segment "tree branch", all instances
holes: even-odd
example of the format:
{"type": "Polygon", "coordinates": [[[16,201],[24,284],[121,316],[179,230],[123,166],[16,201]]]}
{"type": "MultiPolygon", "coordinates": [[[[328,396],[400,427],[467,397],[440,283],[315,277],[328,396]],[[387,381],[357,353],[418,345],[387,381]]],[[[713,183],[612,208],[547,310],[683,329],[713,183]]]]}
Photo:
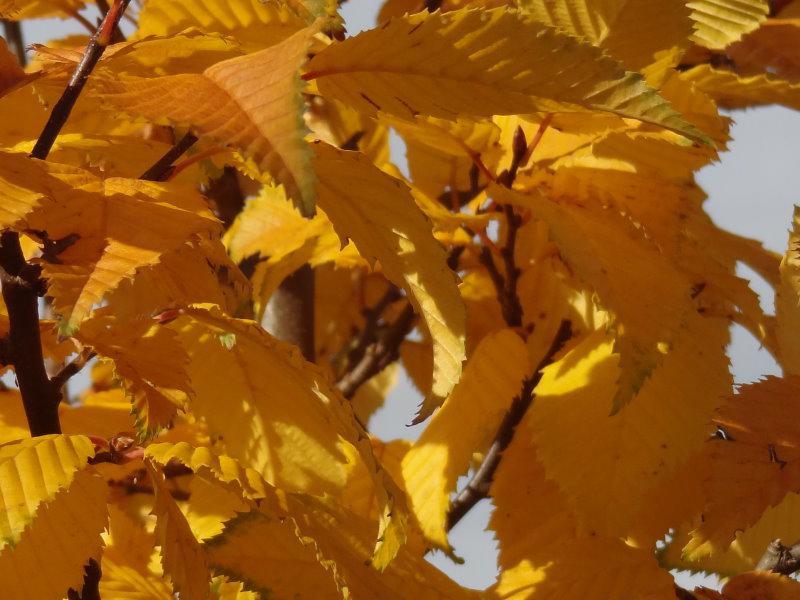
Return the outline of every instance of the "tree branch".
{"type": "MultiPolygon", "coordinates": [[[[413,328],[417,319],[410,302],[403,310],[396,320],[381,337],[377,336],[377,321],[386,306],[393,301],[391,289],[373,308],[367,316],[367,322],[359,337],[358,346],[362,339],[371,339],[364,351],[349,361],[349,368],[335,384],[346,398],[351,399],[361,385],[380,372],[390,364],[399,358],[399,348],[403,341],[413,328]]],[[[450,269],[456,271],[460,257],[464,250],[462,245],[450,250],[447,259],[447,264],[450,269]]]]}
{"type": "Polygon", "coordinates": [[[30,157],[45,160],[56,138],[66,122],[89,76],[112,39],[113,32],[130,0],[115,0],[113,5],[93,35],[85,50],[82,58],[75,70],[66,88],[54,107],[31,153],[30,157]]]}
{"type": "Polygon", "coordinates": [[[17,232],[5,231],[0,236],[0,265],[7,274],[2,283],[2,294],[8,311],[10,326],[9,334],[10,358],[13,363],[31,435],[35,436],[61,432],[58,415],[59,392],[50,384],[44,364],[39,325],[38,304],[39,297],[35,288],[29,284],[23,274],[29,267],[24,257],[17,232]]]}
{"type": "Polygon", "coordinates": [[[281,283],[270,298],[265,315],[265,321],[267,330],[279,339],[292,343],[299,347],[305,359],[311,362],[315,361],[314,311],[315,287],[315,276],[312,267],[308,264],[304,264],[281,283]]]}
{"type": "Polygon", "coordinates": [[[336,386],[346,398],[351,399],[361,385],[380,372],[399,357],[399,348],[402,342],[411,331],[416,321],[416,316],[410,303],[409,303],[383,336],[368,346],[359,361],[343,376],[336,382],[336,386]]]}
{"type": "MultiPolygon", "coordinates": [[[[35,436],[61,432],[57,407],[61,398],[60,389],[53,385],[47,375],[44,364],[39,325],[38,303],[40,283],[32,284],[32,268],[26,261],[21,248],[18,232],[6,231],[0,234],[0,266],[6,275],[3,280],[2,293],[8,312],[10,324],[9,339],[13,362],[31,435],[35,436]]],[[[113,7],[93,36],[67,87],[54,108],[31,154],[32,158],[45,159],[74,105],[91,71],[98,61],[109,41],[113,28],[130,0],[116,0],[113,7]]]]}
{"type": "Polygon", "coordinates": [[[800,569],[800,541],[789,547],[785,546],[780,539],[776,539],[769,544],[755,568],[757,570],[773,572],[788,576],[800,569]]]}
{"type": "Polygon", "coordinates": [[[543,369],[552,362],[554,357],[572,336],[570,321],[563,321],[547,353],[537,367],[535,373],[524,380],[520,393],[513,401],[498,429],[493,442],[486,454],[483,461],[469,482],[453,501],[448,512],[447,529],[451,529],[481,500],[489,496],[492,481],[504,451],[513,439],[514,432],[534,400],[533,391],[541,379],[543,369]]]}
{"type": "Polygon", "coordinates": [[[94,351],[84,350],[78,356],[65,366],[55,375],[51,379],[51,384],[56,390],[60,391],[70,378],[79,373],[96,354],[94,351]]]}
{"type": "Polygon", "coordinates": [[[140,176],[141,180],[154,181],[158,182],[167,180],[171,174],[173,167],[173,163],[191,147],[197,142],[198,138],[191,133],[187,133],[177,142],[155,163],[140,176]]]}

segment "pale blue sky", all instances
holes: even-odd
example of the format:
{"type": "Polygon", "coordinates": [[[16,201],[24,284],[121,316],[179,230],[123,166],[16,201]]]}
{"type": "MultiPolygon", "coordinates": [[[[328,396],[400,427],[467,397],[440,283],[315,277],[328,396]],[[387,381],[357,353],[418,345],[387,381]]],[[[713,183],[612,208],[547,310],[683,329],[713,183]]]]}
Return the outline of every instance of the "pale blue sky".
{"type": "MultiPolygon", "coordinates": [[[[735,123],[731,132],[734,140],[719,162],[703,169],[697,179],[709,195],[707,209],[718,224],[737,233],[762,240],[770,249],[782,252],[785,248],[792,209],[800,189],[800,113],[779,107],[771,107],[731,113],[735,123]]],[[[434,555],[430,560],[456,580],[469,587],[484,588],[494,581],[496,573],[496,549],[492,534],[485,531],[491,508],[484,500],[452,531],[451,540],[458,554],[466,559],[465,565],[456,565],[441,555],[434,555]]],[[[370,429],[384,439],[403,438],[415,439],[419,434],[420,427],[410,428],[405,426],[411,419],[421,398],[404,377],[383,408],[371,421],[370,429]]],[[[735,326],[730,353],[735,380],[739,383],[752,381],[761,376],[779,372],[772,358],[741,328],[735,326]]],[[[376,0],[348,0],[341,9],[351,34],[372,26],[379,4],[376,0]]],[[[25,28],[27,43],[41,42],[73,32],[83,31],[80,27],[68,26],[56,20],[43,20],[25,28]]],[[[755,279],[754,284],[767,308],[771,310],[772,296],[763,280],[743,270],[741,274],[755,279]]],[[[680,585],[689,586],[703,581],[678,574],[680,585]]],[[[394,142],[392,151],[395,156],[402,154],[402,147],[394,142]]]]}

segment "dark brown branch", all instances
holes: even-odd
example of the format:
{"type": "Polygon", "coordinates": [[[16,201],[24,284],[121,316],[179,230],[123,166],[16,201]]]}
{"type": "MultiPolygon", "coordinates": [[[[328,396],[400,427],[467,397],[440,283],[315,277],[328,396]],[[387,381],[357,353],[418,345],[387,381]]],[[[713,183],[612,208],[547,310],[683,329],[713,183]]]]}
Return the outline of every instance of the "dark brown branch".
{"type": "Polygon", "coordinates": [[[39,296],[34,286],[30,286],[24,275],[30,268],[23,255],[17,232],[5,231],[0,236],[0,265],[8,276],[2,280],[2,293],[8,312],[10,324],[9,337],[11,359],[13,363],[31,435],[35,436],[61,432],[58,414],[60,394],[50,383],[44,365],[39,326],[38,304],[39,296]]]}
{"type": "Polygon", "coordinates": [[[51,384],[55,389],[60,391],[63,386],[67,383],[69,379],[81,371],[86,365],[96,354],[92,351],[84,350],[74,359],[60,370],[56,375],[51,378],[51,384]]]}
{"type": "Polygon", "coordinates": [[[56,138],[66,122],[74,106],[90,75],[108,45],[111,41],[113,32],[130,0],[115,0],[113,5],[92,37],[66,88],[54,107],[31,153],[31,157],[44,160],[49,153],[56,138]]]}
{"type": "Polygon", "coordinates": [[[756,566],[756,570],[769,571],[785,575],[790,575],[800,569],[800,541],[789,547],[783,544],[779,538],[770,543],[756,566]]]}
{"type": "Polygon", "coordinates": [[[3,20],[4,36],[9,45],[16,55],[20,65],[24,67],[27,63],[27,57],[25,49],[24,40],[21,28],[21,23],[18,21],[3,20]]]}
{"type": "Polygon", "coordinates": [[[416,321],[416,316],[410,303],[409,303],[394,322],[378,340],[368,346],[361,359],[357,364],[336,382],[336,386],[345,397],[349,399],[353,397],[360,386],[379,373],[398,358],[400,345],[413,328],[416,321]]]}
{"type": "Polygon", "coordinates": [[[402,298],[400,291],[396,286],[390,284],[386,292],[378,301],[375,305],[362,311],[365,321],[364,325],[357,337],[351,345],[351,349],[347,353],[347,357],[346,364],[343,370],[345,374],[361,361],[370,345],[376,342],[380,333],[379,327],[383,313],[390,304],[402,298]]]}
{"type": "Polygon", "coordinates": [[[173,163],[193,145],[197,142],[198,138],[191,133],[187,133],[155,163],[140,176],[140,179],[150,181],[164,181],[168,179],[171,173],[173,167],[173,163]]]}
{"type": "Polygon", "coordinates": [[[570,321],[563,321],[547,353],[532,376],[525,379],[520,393],[514,400],[499,427],[492,444],[485,456],[483,461],[469,482],[454,500],[448,513],[447,530],[451,529],[481,500],[489,496],[491,484],[503,453],[513,439],[516,428],[533,402],[533,391],[541,379],[543,368],[552,362],[557,353],[571,337],[570,321]]]}

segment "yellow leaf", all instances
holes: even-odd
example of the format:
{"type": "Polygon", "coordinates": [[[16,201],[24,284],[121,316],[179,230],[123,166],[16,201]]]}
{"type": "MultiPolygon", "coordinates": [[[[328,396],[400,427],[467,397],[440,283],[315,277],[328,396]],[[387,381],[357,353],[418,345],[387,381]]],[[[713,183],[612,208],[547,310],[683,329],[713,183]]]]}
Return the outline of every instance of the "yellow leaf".
{"type": "Polygon", "coordinates": [[[68,487],[78,471],[86,467],[88,458],[94,455],[94,447],[88,438],[82,436],[48,435],[11,442],[0,446],[0,477],[4,483],[0,496],[0,510],[4,516],[0,524],[0,541],[3,547],[17,543],[23,531],[33,520],[41,503],[49,503],[60,489],[68,487]]]}
{"type": "Polygon", "coordinates": [[[780,284],[776,290],[775,304],[776,310],[776,333],[780,363],[787,373],[800,376],[800,340],[797,335],[800,330],[800,209],[795,207],[787,251],[781,262],[780,269],[780,284]]]}
{"type": "Polygon", "coordinates": [[[553,481],[548,480],[536,456],[536,449],[532,442],[532,425],[526,416],[517,428],[512,442],[504,452],[491,487],[491,494],[495,508],[490,524],[498,538],[500,572],[498,581],[489,591],[488,598],[521,600],[539,598],[557,598],[561,600],[623,600],[631,598],[654,600],[673,600],[675,596],[672,576],[659,568],[650,549],[638,549],[628,546],[620,540],[595,533],[580,533],[564,498],[553,481]]]}
{"type": "Polygon", "coordinates": [[[263,511],[244,514],[227,523],[224,532],[216,539],[209,540],[204,544],[210,564],[216,569],[246,581],[248,588],[262,592],[263,596],[314,598],[326,599],[339,597],[335,575],[321,563],[315,543],[311,539],[303,538],[292,520],[265,515],[263,511]]]}
{"type": "Polygon", "coordinates": [[[682,0],[655,2],[649,0],[614,0],[601,2],[589,0],[522,0],[519,4],[521,9],[529,13],[542,23],[556,27],[576,37],[582,37],[603,48],[611,55],[621,60],[628,69],[636,71],[653,62],[656,53],[677,46],[688,46],[692,29],[689,10],[682,0]]]}
{"type": "Polygon", "coordinates": [[[106,391],[95,392],[81,398],[81,403],[77,405],[69,405],[62,403],[59,409],[59,417],[63,432],[69,434],[80,434],[108,439],[119,433],[132,431],[135,427],[134,418],[131,414],[131,405],[120,388],[106,391]]]}
{"type": "Polygon", "coordinates": [[[136,36],[142,38],[149,36],[162,36],[169,37],[190,27],[196,27],[207,33],[219,33],[231,36],[249,50],[260,49],[277,43],[287,38],[305,25],[286,6],[255,0],[147,0],[139,16],[136,36]]]}
{"type": "MultiPolygon", "coordinates": [[[[720,398],[731,391],[731,381],[724,349],[728,341],[728,324],[726,320],[692,316],[686,328],[677,339],[673,348],[630,404],[614,416],[609,416],[607,407],[614,392],[614,383],[619,374],[618,359],[612,352],[613,341],[601,329],[588,335],[569,352],[546,369],[535,391],[536,398],[530,411],[538,455],[549,478],[557,483],[584,528],[613,537],[628,537],[636,520],[659,521],[661,506],[646,503],[648,492],[670,478],[674,471],[706,442],[709,432],[708,424],[720,398]]],[[[666,532],[669,522],[655,539],[645,541],[652,544],[666,532]]]]}
{"type": "Polygon", "coordinates": [[[690,526],[685,526],[674,533],[673,540],[659,556],[662,566],[672,569],[699,571],[718,574],[723,577],[731,577],[739,573],[754,569],[770,543],[776,539],[795,540],[800,538],[800,496],[790,492],[780,503],[767,509],[753,526],[741,531],[736,532],[734,541],[726,548],[719,548],[711,555],[699,556],[692,560],[682,554],[683,548],[691,541],[692,535],[688,530],[690,526]]]}
{"type": "Polygon", "coordinates": [[[686,5],[692,9],[692,18],[695,30],[693,41],[708,48],[720,50],[740,39],[743,35],[756,29],[766,20],[770,10],[769,2],[765,0],[693,0],[686,5]]]}
{"type": "Polygon", "coordinates": [[[299,31],[280,43],[255,53],[217,63],[200,74],[175,75],[151,79],[135,78],[105,79],[103,83],[106,99],[125,111],[154,120],[166,118],[172,122],[190,127],[197,133],[236,147],[255,160],[261,169],[268,172],[283,185],[305,214],[313,213],[314,185],[310,167],[310,152],[304,139],[305,129],[302,119],[302,89],[298,76],[299,69],[305,60],[310,40],[317,30],[315,25],[299,31]]]}
{"type": "Polygon", "coordinates": [[[223,314],[215,307],[196,306],[183,311],[183,315],[168,325],[180,338],[190,357],[188,369],[194,394],[191,403],[192,411],[207,422],[211,433],[222,439],[229,454],[257,470],[268,482],[286,490],[337,496],[343,492],[350,470],[361,464],[371,473],[380,508],[379,539],[376,549],[376,564],[385,564],[397,550],[397,541],[389,539],[389,532],[402,531],[403,511],[384,486],[388,484],[372,454],[367,440],[356,423],[351,408],[317,367],[302,360],[295,346],[275,339],[253,322],[233,319],[223,314]],[[223,382],[215,374],[221,369],[229,374],[223,382]],[[227,397],[228,403],[220,404],[219,397],[227,397]]]}
{"type": "Polygon", "coordinates": [[[783,379],[772,377],[741,388],[739,394],[729,397],[713,421],[722,432],[704,445],[699,472],[706,498],[702,522],[692,535],[692,540],[684,550],[690,560],[721,551],[727,548],[733,540],[736,531],[745,529],[756,523],[766,509],[781,502],[788,492],[797,490],[800,482],[800,431],[793,416],[800,398],[800,377],[788,376],[783,379]]]}
{"type": "Polygon", "coordinates": [[[164,482],[162,473],[150,463],[146,463],[155,494],[155,503],[153,511],[157,518],[155,537],[161,548],[162,563],[165,573],[171,578],[176,592],[188,600],[206,600],[209,596],[210,577],[204,554],[199,542],[195,537],[187,521],[164,482]]]}
{"type": "Polygon", "coordinates": [[[399,376],[399,369],[397,363],[393,363],[359,387],[351,401],[354,413],[361,423],[368,424],[372,415],[383,406],[388,395],[397,384],[399,376]]]}
{"type": "Polygon", "coordinates": [[[104,535],[106,545],[102,558],[99,591],[102,598],[117,598],[121,600],[170,600],[174,598],[172,589],[161,572],[155,573],[148,568],[155,550],[155,536],[144,527],[129,517],[119,508],[112,504],[109,508],[109,518],[108,533],[104,535]]]}
{"type": "Polygon", "coordinates": [[[3,154],[0,169],[0,187],[6,200],[0,213],[0,222],[7,227],[33,231],[44,240],[64,242],[64,250],[42,264],[56,310],[64,316],[62,331],[73,332],[94,306],[125,279],[133,277],[139,269],[156,265],[161,255],[180,246],[193,234],[217,232],[219,225],[197,192],[179,184],[157,183],[118,178],[100,179],[81,169],[33,160],[18,154],[3,154]]]}
{"type": "Polygon", "coordinates": [[[327,47],[310,60],[305,78],[315,80],[322,95],[332,97],[371,115],[381,111],[409,120],[418,114],[448,119],[546,111],[598,110],[611,112],[664,126],[696,139],[703,139],[703,135],[687,123],[636,74],[626,73],[618,62],[605,55],[597,48],[546,26],[525,15],[502,8],[493,10],[463,10],[447,13],[421,13],[392,20],[384,26],[327,47]],[[502,41],[514,39],[513,45],[502,41]]]}
{"type": "Polygon", "coordinates": [[[217,454],[207,447],[194,447],[185,442],[173,443],[160,443],[150,444],[145,451],[147,457],[162,466],[166,466],[173,458],[188,467],[196,473],[204,475],[209,474],[215,479],[223,483],[236,485],[243,497],[252,500],[265,498],[271,490],[270,486],[264,482],[260,475],[256,470],[242,466],[239,462],[229,456],[217,454]]]}
{"type": "Polygon", "coordinates": [[[194,237],[175,250],[162,255],[156,268],[139,271],[133,280],[125,280],[105,298],[120,321],[147,317],[168,307],[204,302],[218,304],[231,314],[247,314],[250,297],[250,285],[240,269],[231,261],[220,240],[206,237],[194,237]]]}
{"type": "Polygon", "coordinates": [[[530,209],[533,216],[546,222],[566,264],[576,271],[577,276],[596,290],[600,303],[615,316],[612,326],[616,336],[616,347],[620,354],[620,375],[612,403],[613,410],[617,411],[633,397],[664,357],[665,348],[673,343],[692,308],[688,282],[642,234],[614,211],[591,204],[580,205],[567,201],[556,203],[535,192],[523,194],[493,185],[489,191],[496,201],[530,209]],[[638,290],[637,294],[630,294],[631,289],[638,290]]]}
{"type": "Polygon", "coordinates": [[[513,399],[520,394],[522,383],[529,370],[525,345],[519,336],[510,329],[504,329],[489,335],[482,340],[468,362],[462,378],[402,461],[403,482],[424,535],[439,548],[449,549],[446,526],[450,495],[455,489],[457,478],[468,470],[473,453],[486,451],[513,399]]]}
{"type": "Polygon", "coordinates": [[[373,262],[377,259],[388,279],[405,289],[417,313],[422,316],[434,342],[434,374],[432,392],[423,405],[417,419],[424,419],[444,400],[460,377],[464,351],[464,311],[453,274],[447,264],[444,250],[432,236],[431,226],[403,184],[380,171],[358,154],[337,150],[318,142],[316,149],[315,167],[318,178],[318,201],[342,239],[352,238],[362,256],[373,262]]]}
{"type": "MultiPolygon", "coordinates": [[[[52,499],[40,508],[30,526],[24,531],[15,545],[7,545],[0,552],[0,576],[3,582],[3,593],[5,597],[21,600],[62,600],[70,588],[80,591],[83,587],[84,567],[91,559],[99,561],[102,545],[101,534],[106,526],[107,516],[106,506],[108,487],[105,481],[90,470],[85,470],[74,475],[68,486],[54,492],[52,499]]],[[[3,482],[9,481],[4,473],[3,482]]]]}
{"type": "Polygon", "coordinates": [[[706,64],[702,64],[682,73],[680,77],[692,82],[701,90],[715,100],[720,107],[730,109],[773,104],[780,104],[800,111],[800,83],[785,80],[774,77],[769,74],[763,74],[748,76],[740,76],[733,72],[717,69],[706,64]]]}
{"type": "Polygon", "coordinates": [[[389,159],[389,131],[386,125],[346,105],[331,99],[326,99],[320,96],[314,96],[310,99],[306,120],[312,133],[316,138],[329,144],[340,148],[358,150],[371,159],[374,164],[382,167],[389,159]]]}
{"type": "Polygon", "coordinates": [[[187,371],[187,361],[177,335],[151,319],[145,319],[122,322],[109,315],[107,309],[101,309],[102,313],[86,321],[77,336],[85,344],[92,347],[100,354],[113,360],[117,376],[121,378],[136,417],[136,426],[142,437],[147,438],[169,424],[179,408],[185,405],[188,392],[191,388],[187,371]]]}
{"type": "Polygon", "coordinates": [[[0,18],[18,20],[34,18],[53,17],[68,18],[74,16],[85,4],[85,0],[0,0],[0,18]]]}
{"type": "Polygon", "coordinates": [[[19,83],[25,80],[26,76],[24,71],[19,64],[15,55],[9,49],[5,40],[0,37],[0,96],[4,95],[15,89],[19,83]]]}

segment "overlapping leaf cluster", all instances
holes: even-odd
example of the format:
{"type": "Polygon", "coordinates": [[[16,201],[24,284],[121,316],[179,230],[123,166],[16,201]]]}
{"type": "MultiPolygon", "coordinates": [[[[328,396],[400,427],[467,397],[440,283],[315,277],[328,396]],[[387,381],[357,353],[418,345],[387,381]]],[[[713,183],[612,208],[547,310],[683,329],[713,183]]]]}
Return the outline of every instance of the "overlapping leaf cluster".
{"type": "MultiPolygon", "coordinates": [[[[0,227],[20,234],[27,261],[40,269],[51,318],[40,322],[45,360],[54,371],[75,353],[97,356],[88,390],[59,409],[63,434],[29,438],[18,390],[0,391],[0,569],[4,598],[59,599],[82,588],[86,564],[99,564],[102,598],[442,598],[675,599],[671,568],[702,570],[732,578],[722,592],[681,590],[682,598],[793,598],[799,585],[785,576],[753,570],[771,540],[800,538],[800,219],[796,218],[784,258],[715,226],[693,174],[727,148],[730,119],[719,110],[775,103],[800,109],[800,3],[759,0],[521,0],[514,2],[386,0],[374,29],[348,37],[333,1],[317,0],[144,0],[128,12],[134,32],[105,51],[46,162],[27,157],[88,41],[75,36],[40,46],[26,69],[0,44],[0,227]],[[483,496],[491,498],[500,569],[496,584],[481,593],[460,587],[424,559],[434,549],[456,554],[447,532],[483,496]],[[261,328],[270,300],[291,275],[308,264],[316,279],[313,358],[261,328]],[[425,398],[415,417],[427,425],[416,443],[377,439],[367,427],[397,380],[399,362],[425,398]],[[725,350],[732,322],[746,327],[780,362],[785,374],[734,391],[725,350]],[[738,262],[749,265],[776,288],[776,312],[765,314],[748,282],[735,274],[738,262]],[[177,142],[197,139],[158,182],[141,176],[177,142]],[[405,142],[406,172],[388,145],[392,128],[405,142]],[[470,472],[474,479],[456,495],[456,480],[470,472]]],[[[0,0],[2,19],[75,18],[84,1],[0,0]]],[[[3,311],[0,335],[14,326],[3,311]]]]}

